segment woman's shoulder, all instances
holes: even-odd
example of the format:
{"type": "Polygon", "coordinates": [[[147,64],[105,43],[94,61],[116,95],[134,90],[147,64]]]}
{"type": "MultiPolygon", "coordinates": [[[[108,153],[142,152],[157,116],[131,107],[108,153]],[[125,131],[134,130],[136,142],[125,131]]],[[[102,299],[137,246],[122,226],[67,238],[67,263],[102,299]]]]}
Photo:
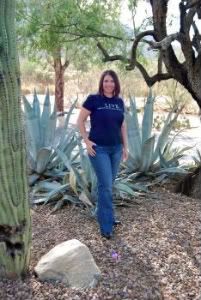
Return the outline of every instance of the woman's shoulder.
{"type": "Polygon", "coordinates": [[[91,111],[97,106],[97,101],[98,99],[97,94],[89,94],[83,104],[83,107],[91,111]]]}
{"type": "Polygon", "coordinates": [[[117,96],[116,99],[116,101],[120,107],[123,111],[124,113],[125,110],[125,106],[123,98],[121,96],[117,96]]]}
{"type": "Polygon", "coordinates": [[[120,95],[119,94],[118,99],[121,99],[119,100],[124,102],[124,100],[122,96],[120,95]]]}
{"type": "Polygon", "coordinates": [[[124,101],[122,97],[121,96],[118,96],[117,95],[116,100],[122,104],[123,105],[124,105],[124,101]]]}
{"type": "Polygon", "coordinates": [[[98,94],[89,94],[87,97],[87,99],[95,100],[100,98],[100,95],[98,94]]]}

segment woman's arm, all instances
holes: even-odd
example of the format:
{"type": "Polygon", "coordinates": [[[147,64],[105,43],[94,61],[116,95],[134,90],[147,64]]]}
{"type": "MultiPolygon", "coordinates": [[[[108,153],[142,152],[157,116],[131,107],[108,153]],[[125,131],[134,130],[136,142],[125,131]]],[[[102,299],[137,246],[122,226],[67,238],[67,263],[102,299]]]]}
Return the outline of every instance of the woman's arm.
{"type": "Polygon", "coordinates": [[[79,114],[77,121],[77,125],[79,129],[81,135],[86,145],[87,151],[91,156],[95,156],[95,150],[93,149],[93,145],[97,145],[96,144],[88,139],[88,135],[86,129],[85,124],[88,117],[91,113],[91,112],[83,107],[82,107],[79,114]]]}
{"type": "Polygon", "coordinates": [[[123,161],[126,161],[128,158],[128,148],[127,133],[127,128],[125,120],[124,120],[121,127],[122,140],[123,144],[123,153],[122,157],[123,161]]]}

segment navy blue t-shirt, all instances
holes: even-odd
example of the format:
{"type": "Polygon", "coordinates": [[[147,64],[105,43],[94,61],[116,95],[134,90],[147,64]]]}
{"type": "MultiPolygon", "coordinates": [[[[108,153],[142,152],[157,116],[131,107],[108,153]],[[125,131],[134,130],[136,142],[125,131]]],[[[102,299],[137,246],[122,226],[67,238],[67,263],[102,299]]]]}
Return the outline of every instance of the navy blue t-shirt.
{"type": "Polygon", "coordinates": [[[121,128],[124,118],[124,104],[122,99],[118,97],[114,97],[110,98],[97,94],[93,95],[89,95],[82,106],[91,112],[90,117],[91,127],[89,135],[89,139],[94,142],[98,145],[106,145],[110,146],[115,145],[122,144],[121,128]]]}

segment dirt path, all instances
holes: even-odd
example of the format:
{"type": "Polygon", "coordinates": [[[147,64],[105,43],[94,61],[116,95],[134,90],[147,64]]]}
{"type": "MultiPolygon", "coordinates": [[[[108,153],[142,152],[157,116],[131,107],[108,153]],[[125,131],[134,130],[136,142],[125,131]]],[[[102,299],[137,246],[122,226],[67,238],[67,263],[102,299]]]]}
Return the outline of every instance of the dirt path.
{"type": "Polygon", "coordinates": [[[11,282],[5,281],[0,281],[0,299],[4,300],[53,299],[80,300],[78,299],[95,300],[111,299],[144,300],[160,299],[171,300],[179,299],[183,300],[194,299],[201,300],[201,201],[169,193],[165,191],[157,195],[157,199],[147,199],[140,205],[134,205],[130,208],[120,208],[119,213],[123,224],[116,231],[113,239],[109,241],[101,238],[95,221],[86,217],[79,207],[68,206],[54,215],[50,214],[50,207],[38,207],[33,213],[33,234],[32,257],[29,277],[24,281],[11,282]],[[80,291],[69,289],[58,283],[41,283],[33,276],[33,268],[41,256],[57,244],[75,238],[88,246],[102,272],[102,278],[97,287],[91,290],[80,291]],[[118,252],[120,259],[116,261],[112,257],[112,251],[118,252]]]}

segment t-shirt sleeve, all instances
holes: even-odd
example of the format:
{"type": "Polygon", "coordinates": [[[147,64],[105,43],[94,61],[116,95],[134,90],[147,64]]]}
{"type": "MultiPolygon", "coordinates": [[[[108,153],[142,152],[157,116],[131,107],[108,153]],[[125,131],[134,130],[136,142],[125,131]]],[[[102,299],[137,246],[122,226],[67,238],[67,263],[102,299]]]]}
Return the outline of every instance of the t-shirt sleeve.
{"type": "Polygon", "coordinates": [[[83,102],[82,106],[86,109],[92,112],[94,110],[95,100],[93,96],[91,95],[90,94],[84,102],[83,102]]]}
{"type": "Polygon", "coordinates": [[[121,98],[120,97],[122,108],[124,114],[125,112],[125,107],[124,100],[121,98]]]}

